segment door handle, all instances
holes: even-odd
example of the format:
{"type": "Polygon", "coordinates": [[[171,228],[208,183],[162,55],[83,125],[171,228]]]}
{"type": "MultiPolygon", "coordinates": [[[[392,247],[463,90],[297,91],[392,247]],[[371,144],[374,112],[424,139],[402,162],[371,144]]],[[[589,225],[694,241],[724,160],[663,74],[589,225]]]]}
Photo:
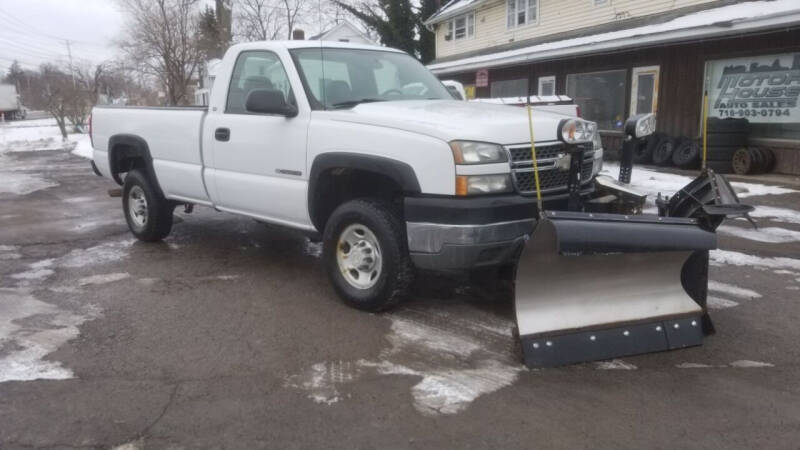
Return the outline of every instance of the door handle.
{"type": "Polygon", "coordinates": [[[226,128],[217,128],[215,131],[215,139],[219,141],[225,142],[229,141],[230,137],[230,129],[226,128]]]}

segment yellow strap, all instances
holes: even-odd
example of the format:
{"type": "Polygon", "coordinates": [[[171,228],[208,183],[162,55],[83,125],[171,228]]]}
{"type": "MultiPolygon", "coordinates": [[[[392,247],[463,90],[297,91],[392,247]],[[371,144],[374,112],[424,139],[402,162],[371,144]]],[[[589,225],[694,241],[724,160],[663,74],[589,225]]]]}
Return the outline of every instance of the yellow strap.
{"type": "Polygon", "coordinates": [[[527,110],[529,127],[532,159],[533,163],[535,184],[537,201],[537,205],[539,217],[541,216],[543,210],[538,165],[536,156],[535,143],[534,131],[532,115],[532,109],[529,102],[526,106],[527,110]]]}
{"type": "Polygon", "coordinates": [[[703,138],[702,161],[702,168],[704,171],[707,167],[707,145],[708,111],[708,95],[707,90],[704,94],[703,119],[703,138]]]}

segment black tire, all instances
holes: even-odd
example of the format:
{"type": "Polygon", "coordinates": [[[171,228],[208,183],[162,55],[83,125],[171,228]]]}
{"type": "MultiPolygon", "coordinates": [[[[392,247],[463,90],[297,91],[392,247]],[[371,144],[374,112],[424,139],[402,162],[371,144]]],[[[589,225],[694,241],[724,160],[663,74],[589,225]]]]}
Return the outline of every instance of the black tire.
{"type": "Polygon", "coordinates": [[[732,160],[732,166],[734,173],[741,175],[750,174],[753,170],[753,157],[749,150],[749,149],[743,147],[737,150],[734,154],[732,160]]]}
{"type": "Polygon", "coordinates": [[[671,164],[671,160],[674,149],[674,140],[668,136],[662,136],[659,140],[654,149],[652,157],[653,159],[653,163],[660,166],[666,166],[671,164]]]}
{"type": "MultiPolygon", "coordinates": [[[[745,146],[717,147],[713,147],[709,146],[707,150],[707,160],[724,161],[731,161],[736,151],[745,146]]],[[[701,158],[702,156],[702,147],[701,149],[701,158]]]]}
{"type": "Polygon", "coordinates": [[[729,118],[725,119],[715,118],[708,118],[708,133],[741,133],[745,134],[749,133],[749,123],[747,119],[735,119],[729,118]]]}
{"type": "Polygon", "coordinates": [[[707,134],[707,143],[709,147],[730,146],[738,147],[746,145],[748,140],[748,134],[732,133],[726,133],[722,134],[712,133],[707,134]]]}
{"type": "Polygon", "coordinates": [[[714,172],[722,174],[728,174],[733,173],[733,169],[731,161],[718,161],[708,160],[707,163],[708,168],[712,169],[714,172]]]}
{"type": "Polygon", "coordinates": [[[648,164],[652,163],[652,154],[662,134],[653,134],[642,142],[634,149],[633,160],[634,164],[648,164]]]}
{"type": "Polygon", "coordinates": [[[675,148],[672,155],[672,163],[676,166],[683,169],[689,169],[697,167],[700,160],[701,152],[700,146],[693,140],[686,138],[681,138],[675,148]]]}
{"type": "Polygon", "coordinates": [[[407,240],[403,221],[396,209],[386,202],[373,199],[357,199],[342,204],[334,211],[325,226],[323,238],[323,258],[327,274],[336,292],[346,305],[365,311],[375,312],[387,309],[395,305],[405,298],[414,280],[414,268],[408,253],[407,240]],[[365,227],[377,240],[381,266],[373,285],[365,288],[357,287],[345,278],[344,269],[339,269],[338,254],[343,245],[342,234],[352,225],[365,227]]]}
{"type": "Polygon", "coordinates": [[[129,228],[133,235],[141,241],[150,242],[160,241],[170,234],[173,222],[173,206],[155,187],[153,183],[142,170],[137,170],[130,171],[125,178],[122,197],[124,214],[129,228]],[[136,198],[141,193],[145,201],[145,208],[141,216],[135,216],[131,206],[131,201],[138,201],[130,197],[133,190],[136,198]]]}
{"type": "Polygon", "coordinates": [[[759,148],[755,147],[749,147],[748,149],[753,159],[753,166],[750,173],[757,174],[763,172],[765,164],[765,157],[763,153],[759,148]]]}
{"type": "Polygon", "coordinates": [[[765,158],[764,173],[768,173],[772,171],[775,165],[775,156],[773,151],[769,148],[760,148],[764,154],[765,158]]]}

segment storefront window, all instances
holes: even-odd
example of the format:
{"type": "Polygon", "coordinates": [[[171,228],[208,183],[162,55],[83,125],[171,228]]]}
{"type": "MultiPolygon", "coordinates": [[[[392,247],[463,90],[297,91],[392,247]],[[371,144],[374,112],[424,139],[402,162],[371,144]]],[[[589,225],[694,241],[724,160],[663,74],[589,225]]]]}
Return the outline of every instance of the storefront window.
{"type": "Polygon", "coordinates": [[[600,130],[622,130],[624,123],[626,92],[626,70],[614,70],[610,71],[576,74],[568,74],[567,79],[567,94],[580,106],[583,118],[597,122],[600,130]]]}
{"type": "Polygon", "coordinates": [[[709,117],[729,118],[746,118],[750,123],[751,137],[800,140],[800,53],[757,55],[756,56],[712,61],[707,62],[706,71],[706,89],[709,95],[709,117]]]}
{"type": "Polygon", "coordinates": [[[528,91],[528,79],[517,79],[515,80],[493,81],[490,87],[490,95],[492,98],[511,97],[517,97],[526,96],[528,91]]]}

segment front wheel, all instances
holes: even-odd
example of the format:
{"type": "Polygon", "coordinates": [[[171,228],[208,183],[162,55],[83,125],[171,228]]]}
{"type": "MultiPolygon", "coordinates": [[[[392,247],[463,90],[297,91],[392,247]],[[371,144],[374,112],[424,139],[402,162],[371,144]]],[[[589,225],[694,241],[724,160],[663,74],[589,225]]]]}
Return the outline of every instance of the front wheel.
{"type": "Polygon", "coordinates": [[[165,197],[156,190],[153,184],[143,171],[133,170],[126,175],[123,190],[123,208],[126,220],[130,230],[137,239],[147,242],[160,241],[170,233],[173,222],[173,207],[165,197]]]}
{"type": "Polygon", "coordinates": [[[414,278],[414,270],[408,254],[403,222],[397,211],[385,202],[369,199],[360,199],[344,203],[335,210],[328,221],[324,231],[323,258],[328,276],[335,290],[345,303],[358,309],[374,312],[386,309],[396,304],[406,296],[414,278]]]}

